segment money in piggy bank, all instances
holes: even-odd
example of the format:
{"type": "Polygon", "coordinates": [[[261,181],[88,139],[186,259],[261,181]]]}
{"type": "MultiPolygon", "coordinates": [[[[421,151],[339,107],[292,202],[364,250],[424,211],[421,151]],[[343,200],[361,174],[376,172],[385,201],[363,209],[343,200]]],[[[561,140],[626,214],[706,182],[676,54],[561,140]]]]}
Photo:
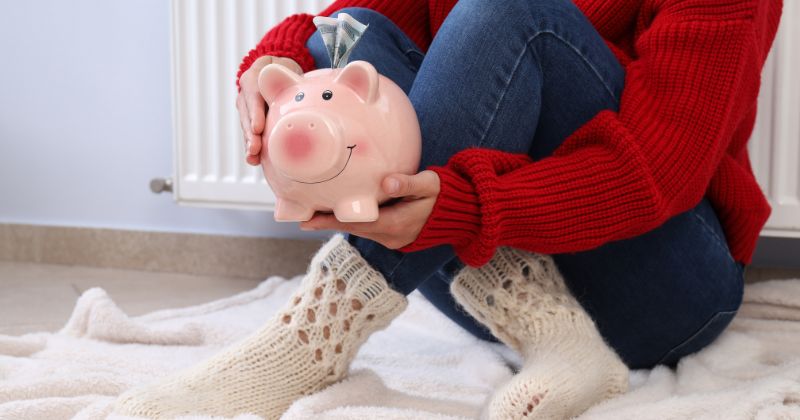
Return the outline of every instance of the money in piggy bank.
{"type": "Polygon", "coordinates": [[[378,220],[378,205],[389,198],[382,190],[381,183],[385,176],[394,173],[416,174],[420,162],[421,136],[416,113],[402,89],[389,79],[379,74],[370,63],[355,60],[343,68],[314,70],[301,76],[278,64],[267,65],[259,74],[259,89],[269,107],[261,156],[263,172],[277,199],[274,215],[275,221],[307,221],[318,211],[331,212],[341,222],[365,222],[378,220]]]}

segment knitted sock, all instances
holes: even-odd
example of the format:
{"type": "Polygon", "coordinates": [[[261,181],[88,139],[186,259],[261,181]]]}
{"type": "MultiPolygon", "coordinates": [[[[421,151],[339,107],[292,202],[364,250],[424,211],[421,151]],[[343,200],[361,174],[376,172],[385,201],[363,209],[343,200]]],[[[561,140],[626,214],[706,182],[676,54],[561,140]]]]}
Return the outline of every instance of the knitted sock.
{"type": "Polygon", "coordinates": [[[372,332],[385,328],[406,306],[406,298],[389,287],[382,275],[373,269],[341,235],[336,235],[317,252],[298,291],[290,300],[263,328],[233,347],[194,367],[145,387],[124,393],[116,402],[115,413],[159,419],[192,414],[232,417],[245,413],[257,414],[267,419],[277,419],[299,397],[311,394],[343,378],[360,346],[372,332]]]}
{"type": "Polygon", "coordinates": [[[562,419],[577,416],[596,403],[625,392],[628,384],[628,369],[614,352],[603,340],[589,316],[570,293],[551,257],[508,248],[500,248],[489,263],[478,269],[468,267],[459,272],[451,286],[451,292],[468,313],[487,326],[497,338],[524,355],[522,370],[493,394],[484,410],[484,417],[491,419],[562,419]]]}

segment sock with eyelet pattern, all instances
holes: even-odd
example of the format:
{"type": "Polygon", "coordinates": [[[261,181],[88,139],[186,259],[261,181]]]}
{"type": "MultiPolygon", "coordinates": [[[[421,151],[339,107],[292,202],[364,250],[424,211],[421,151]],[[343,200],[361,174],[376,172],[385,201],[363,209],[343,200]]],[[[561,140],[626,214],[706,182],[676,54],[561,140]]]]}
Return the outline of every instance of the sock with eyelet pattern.
{"type": "Polygon", "coordinates": [[[382,275],[373,269],[341,235],[336,235],[317,252],[299,289],[290,300],[264,327],[241,342],[200,364],[150,385],[124,393],[115,403],[115,413],[157,419],[173,418],[184,415],[206,415],[232,417],[247,413],[259,415],[266,419],[278,419],[296,399],[320,390],[344,377],[355,354],[372,332],[385,328],[406,306],[406,298],[389,287],[382,275]]]}
{"type": "Polygon", "coordinates": [[[483,417],[494,420],[535,419],[562,419],[575,417],[597,403],[625,392],[628,385],[628,369],[615,352],[604,341],[591,318],[571,294],[551,257],[510,248],[499,248],[490,262],[479,268],[466,267],[458,273],[451,286],[451,291],[457,301],[467,312],[489,328],[496,337],[523,355],[524,363],[520,371],[508,382],[495,391],[484,408],[483,417]]]}

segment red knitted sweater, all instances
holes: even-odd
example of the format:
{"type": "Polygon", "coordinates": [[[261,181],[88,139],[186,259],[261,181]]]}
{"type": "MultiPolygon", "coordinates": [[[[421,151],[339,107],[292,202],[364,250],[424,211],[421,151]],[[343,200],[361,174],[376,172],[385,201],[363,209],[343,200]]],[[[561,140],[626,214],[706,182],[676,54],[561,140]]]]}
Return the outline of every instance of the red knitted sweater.
{"type": "MultiPolygon", "coordinates": [[[[464,262],[477,267],[490,259],[497,246],[510,246],[546,254],[584,251],[612,241],[635,237],[660,226],[671,217],[695,207],[704,196],[709,198],[721,220],[732,255],[738,261],[749,264],[760,231],[771,210],[753,175],[746,146],[754,125],[761,70],[777,29],[782,7],[782,0],[574,0],[626,68],[626,82],[618,112],[603,111],[565,140],[553,156],[534,162],[528,156],[474,148],[457,153],[444,167],[431,167],[441,178],[441,190],[432,213],[416,241],[401,250],[412,251],[450,243],[464,262]]],[[[338,0],[320,14],[327,15],[346,6],[369,7],[390,18],[425,51],[456,0],[338,0]]],[[[309,14],[293,15],[271,30],[244,59],[239,75],[257,58],[264,55],[291,57],[307,72],[315,65],[304,43],[316,29],[309,14]]]]}

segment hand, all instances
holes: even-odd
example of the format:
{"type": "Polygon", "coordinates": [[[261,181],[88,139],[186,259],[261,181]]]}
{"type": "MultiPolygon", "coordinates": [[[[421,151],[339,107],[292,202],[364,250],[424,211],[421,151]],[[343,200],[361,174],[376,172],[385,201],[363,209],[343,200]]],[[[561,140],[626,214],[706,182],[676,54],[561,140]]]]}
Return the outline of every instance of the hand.
{"type": "Polygon", "coordinates": [[[242,74],[239,80],[240,88],[236,103],[240,118],[240,124],[244,135],[246,160],[248,164],[256,166],[260,164],[260,155],[262,144],[262,137],[266,122],[266,112],[268,107],[260,93],[258,85],[258,78],[261,71],[266,65],[273,63],[280,64],[302,75],[303,71],[297,62],[289,58],[266,56],[256,59],[249,69],[242,74]]]}
{"type": "Polygon", "coordinates": [[[325,214],[317,213],[311,220],[299,224],[302,230],[332,230],[345,231],[355,235],[375,241],[390,249],[402,248],[416,240],[432,211],[440,190],[440,179],[435,171],[426,170],[412,176],[401,174],[388,175],[382,182],[382,189],[391,197],[402,198],[399,202],[380,208],[378,221],[372,222],[364,222],[346,223],[340,222],[331,214],[325,214]]]}

